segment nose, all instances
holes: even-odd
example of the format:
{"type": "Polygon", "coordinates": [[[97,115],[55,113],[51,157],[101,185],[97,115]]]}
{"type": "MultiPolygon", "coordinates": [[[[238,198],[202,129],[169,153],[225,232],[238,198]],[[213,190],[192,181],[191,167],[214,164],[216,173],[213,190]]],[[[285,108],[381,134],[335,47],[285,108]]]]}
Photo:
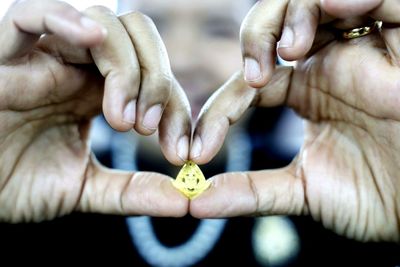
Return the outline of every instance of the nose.
{"type": "Polygon", "coordinates": [[[171,25],[163,32],[163,37],[169,56],[172,70],[175,76],[185,91],[191,104],[192,114],[194,118],[198,115],[202,106],[209,95],[209,90],[215,85],[215,78],[213,73],[210,69],[209,60],[206,56],[208,53],[206,48],[207,44],[202,33],[201,28],[193,19],[188,17],[187,19],[182,19],[171,25]]]}
{"type": "Polygon", "coordinates": [[[200,35],[197,29],[190,23],[186,21],[180,21],[175,24],[169,28],[168,32],[165,32],[164,40],[170,59],[171,67],[175,73],[188,72],[197,68],[198,68],[201,63],[199,55],[201,51],[200,44],[201,44],[200,35]]]}

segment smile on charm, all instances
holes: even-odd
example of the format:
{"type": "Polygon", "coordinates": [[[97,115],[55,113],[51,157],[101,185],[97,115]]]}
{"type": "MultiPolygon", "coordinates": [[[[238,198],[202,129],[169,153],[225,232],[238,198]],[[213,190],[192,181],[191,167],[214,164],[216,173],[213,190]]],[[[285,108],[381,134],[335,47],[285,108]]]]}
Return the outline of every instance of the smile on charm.
{"type": "Polygon", "coordinates": [[[186,196],[191,199],[199,195],[207,189],[212,184],[206,180],[202,172],[199,167],[195,163],[191,161],[187,161],[178,174],[175,180],[172,180],[173,185],[186,196]]]}

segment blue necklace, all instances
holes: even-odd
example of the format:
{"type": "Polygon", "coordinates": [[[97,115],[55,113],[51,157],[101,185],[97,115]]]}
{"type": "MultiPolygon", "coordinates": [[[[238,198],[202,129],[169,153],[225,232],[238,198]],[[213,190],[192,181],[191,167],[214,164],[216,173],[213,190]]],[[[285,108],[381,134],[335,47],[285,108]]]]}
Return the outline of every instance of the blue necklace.
{"type": "MultiPolygon", "coordinates": [[[[189,266],[194,265],[206,257],[208,253],[212,250],[219,239],[227,223],[227,219],[202,219],[196,230],[193,234],[186,242],[174,247],[167,247],[161,243],[155,233],[150,217],[146,216],[140,216],[136,217],[130,217],[126,219],[127,226],[133,243],[138,252],[149,265],[162,267],[189,266]]],[[[225,170],[228,172],[237,171],[244,171],[250,169],[251,157],[251,142],[249,137],[244,130],[237,128],[231,128],[230,134],[227,138],[227,161],[225,170]]],[[[130,133],[118,133],[113,136],[111,143],[112,163],[114,168],[126,170],[138,170],[135,154],[136,156],[138,140],[130,133]]]]}

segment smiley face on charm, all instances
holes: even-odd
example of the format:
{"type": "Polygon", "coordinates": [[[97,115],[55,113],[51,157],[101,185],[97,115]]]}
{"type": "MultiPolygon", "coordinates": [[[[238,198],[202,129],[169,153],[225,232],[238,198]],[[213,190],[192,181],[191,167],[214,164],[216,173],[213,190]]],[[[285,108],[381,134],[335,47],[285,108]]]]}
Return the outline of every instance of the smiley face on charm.
{"type": "Polygon", "coordinates": [[[182,168],[178,174],[175,180],[172,181],[173,185],[190,199],[191,199],[202,193],[204,191],[210,186],[210,182],[206,180],[203,174],[198,166],[192,161],[188,161],[182,168]]]}

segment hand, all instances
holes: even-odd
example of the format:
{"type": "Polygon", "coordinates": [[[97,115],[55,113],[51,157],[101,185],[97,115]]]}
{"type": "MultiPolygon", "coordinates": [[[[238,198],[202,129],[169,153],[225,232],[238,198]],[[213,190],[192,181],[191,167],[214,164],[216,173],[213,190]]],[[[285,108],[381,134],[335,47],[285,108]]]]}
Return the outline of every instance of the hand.
{"type": "Polygon", "coordinates": [[[124,132],[133,128],[140,133],[147,135],[159,128],[160,142],[164,154],[171,163],[182,164],[187,157],[190,132],[190,111],[186,97],[172,76],[165,48],[151,20],[140,13],[129,14],[118,18],[109,10],[99,7],[90,8],[83,15],[65,3],[48,0],[19,1],[12,6],[0,24],[0,42],[2,46],[0,53],[0,119],[1,123],[0,138],[0,220],[9,222],[34,221],[50,219],[76,211],[125,214],[144,214],[158,216],[181,216],[186,214],[188,202],[170,183],[170,178],[156,173],[133,173],[113,171],[100,166],[91,155],[88,140],[91,119],[102,111],[113,128],[124,132]]]}
{"type": "Polygon", "coordinates": [[[398,111],[400,96],[400,36],[399,19],[400,5],[398,1],[385,0],[352,1],[326,0],[320,5],[319,1],[301,0],[272,0],[257,2],[242,24],[241,39],[245,63],[244,75],[249,85],[261,89],[247,88],[241,72],[228,81],[206,104],[195,128],[195,140],[206,145],[195,152],[193,147],[190,156],[199,164],[209,162],[219,149],[230,124],[234,123],[250,105],[266,107],[284,104],[294,108],[305,120],[305,139],[299,153],[290,165],[283,169],[221,174],[212,178],[213,187],[190,203],[190,213],[197,217],[219,217],[244,215],[295,214],[308,214],[338,234],[364,241],[371,240],[400,241],[400,177],[399,172],[400,152],[400,115],[398,111]],[[331,28],[341,29],[352,28],[372,20],[383,20],[383,31],[352,40],[338,39],[331,28]],[[278,52],[284,60],[298,60],[295,68],[282,67],[275,69],[276,45],[281,37],[278,52]]]}

